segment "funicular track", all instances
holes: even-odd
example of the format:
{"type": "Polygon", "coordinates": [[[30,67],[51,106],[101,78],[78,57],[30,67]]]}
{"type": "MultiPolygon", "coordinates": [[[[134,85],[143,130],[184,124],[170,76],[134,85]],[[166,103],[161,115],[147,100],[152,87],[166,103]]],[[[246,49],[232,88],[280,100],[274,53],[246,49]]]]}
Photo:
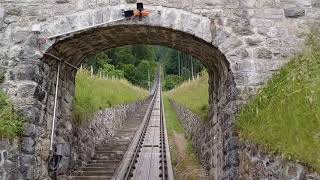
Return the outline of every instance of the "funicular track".
{"type": "Polygon", "coordinates": [[[119,180],[125,179],[138,180],[154,180],[158,179],[167,180],[173,180],[173,175],[168,141],[164,114],[161,88],[161,84],[158,77],[158,80],[152,101],[141,126],[124,157],[121,165],[118,169],[113,178],[119,180]]]}
{"type": "Polygon", "coordinates": [[[115,136],[110,141],[105,144],[102,144],[95,149],[95,154],[90,161],[86,163],[83,167],[73,173],[73,175],[68,179],[81,180],[108,179],[124,180],[122,179],[149,180],[154,180],[158,179],[167,180],[174,180],[173,175],[168,141],[164,113],[160,80],[159,77],[151,100],[148,100],[136,114],[127,121],[115,136]]]}
{"type": "Polygon", "coordinates": [[[147,111],[150,106],[151,100],[147,100],[137,112],[125,122],[122,128],[118,130],[118,131],[107,143],[102,143],[95,148],[94,156],[87,162],[84,163],[82,167],[73,172],[71,176],[67,179],[76,180],[104,180],[111,179],[115,171],[120,164],[122,159],[137,131],[147,111]]]}

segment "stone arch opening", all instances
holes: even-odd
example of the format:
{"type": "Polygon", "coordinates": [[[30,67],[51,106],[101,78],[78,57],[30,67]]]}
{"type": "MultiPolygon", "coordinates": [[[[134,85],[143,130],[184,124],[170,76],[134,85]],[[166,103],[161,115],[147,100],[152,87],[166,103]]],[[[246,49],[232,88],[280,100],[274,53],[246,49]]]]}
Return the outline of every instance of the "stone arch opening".
{"type": "MultiPolygon", "coordinates": [[[[235,147],[229,147],[229,140],[236,136],[233,131],[233,114],[235,111],[235,85],[229,62],[221,51],[210,43],[192,34],[164,27],[144,25],[125,25],[121,24],[110,26],[91,29],[68,37],[58,41],[48,48],[47,53],[55,56],[77,67],[79,67],[87,57],[108,49],[129,45],[138,44],[159,45],[169,47],[186,53],[200,60],[207,70],[209,75],[209,112],[208,116],[209,120],[207,124],[209,128],[205,129],[205,133],[200,135],[204,142],[199,149],[199,153],[211,175],[219,179],[226,176],[230,177],[230,172],[235,175],[236,171],[237,162],[235,162],[237,152],[235,147]]],[[[55,135],[55,143],[63,143],[70,144],[72,141],[72,132],[73,128],[72,119],[73,104],[72,101],[75,90],[75,81],[76,69],[64,64],[61,69],[59,97],[58,103],[59,107],[57,114],[57,123],[55,135]]],[[[47,97],[44,99],[45,103],[43,123],[48,126],[52,118],[52,114],[55,82],[58,63],[56,59],[45,54],[42,58],[43,66],[42,81],[44,85],[40,88],[47,93],[47,97]]],[[[43,135],[49,138],[48,134],[43,135]]]]}

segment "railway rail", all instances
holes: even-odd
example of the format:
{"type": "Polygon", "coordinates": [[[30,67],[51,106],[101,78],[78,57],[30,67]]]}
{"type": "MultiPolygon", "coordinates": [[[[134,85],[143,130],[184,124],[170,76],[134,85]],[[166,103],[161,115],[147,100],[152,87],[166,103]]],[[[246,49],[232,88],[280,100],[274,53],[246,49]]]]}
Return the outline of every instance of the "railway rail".
{"type": "Polygon", "coordinates": [[[141,109],[134,114],[122,127],[111,140],[96,147],[94,155],[91,160],[85,163],[83,167],[73,172],[71,176],[67,179],[78,180],[94,180],[99,179],[128,180],[174,180],[172,168],[170,153],[166,127],[162,97],[161,84],[159,76],[152,95],[152,99],[145,102],[141,109]]]}
{"type": "Polygon", "coordinates": [[[167,135],[166,125],[163,106],[161,86],[161,83],[158,77],[158,80],[153,96],[152,100],[142,123],[124,157],[121,164],[115,173],[112,179],[117,180],[129,180],[157,180],[155,179],[164,180],[173,180],[174,178],[171,164],[171,160],[167,135]]]}

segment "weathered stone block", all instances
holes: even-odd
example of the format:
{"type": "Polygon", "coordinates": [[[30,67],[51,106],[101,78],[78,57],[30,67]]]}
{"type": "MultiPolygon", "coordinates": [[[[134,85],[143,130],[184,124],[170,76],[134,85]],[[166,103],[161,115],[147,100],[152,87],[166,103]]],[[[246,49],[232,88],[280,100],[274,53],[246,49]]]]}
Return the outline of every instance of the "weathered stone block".
{"type": "Polygon", "coordinates": [[[247,50],[243,48],[242,48],[238,50],[237,49],[236,54],[239,54],[240,58],[242,59],[246,58],[250,56],[247,50]]]}
{"type": "Polygon", "coordinates": [[[21,150],[26,153],[29,154],[35,153],[34,152],[34,147],[35,143],[33,139],[34,138],[29,137],[26,137],[22,138],[21,150]]]}
{"type": "Polygon", "coordinates": [[[33,95],[36,99],[40,101],[40,102],[44,100],[46,96],[46,91],[45,90],[40,88],[40,86],[37,86],[35,90],[33,95]]]}
{"type": "Polygon", "coordinates": [[[269,50],[265,48],[259,48],[256,53],[256,57],[260,59],[272,59],[272,52],[269,50]]]}
{"type": "Polygon", "coordinates": [[[254,33],[251,28],[250,26],[241,26],[237,27],[234,27],[233,30],[236,34],[243,36],[245,36],[254,34],[254,33]]]}
{"type": "Polygon", "coordinates": [[[24,179],[33,179],[33,174],[31,174],[33,168],[32,165],[34,162],[34,157],[31,155],[25,155],[20,158],[20,164],[19,168],[22,175],[24,179]]]}
{"type": "Polygon", "coordinates": [[[229,151],[225,158],[229,161],[226,161],[226,165],[225,166],[229,168],[232,167],[237,167],[239,164],[239,158],[237,150],[231,150],[233,151],[229,151]]]}
{"type": "Polygon", "coordinates": [[[27,137],[34,137],[36,135],[37,131],[37,126],[33,125],[35,124],[29,123],[31,124],[27,124],[24,129],[23,135],[27,137]]]}
{"type": "Polygon", "coordinates": [[[320,1],[318,0],[312,0],[312,6],[318,8],[320,8],[320,1]]]}
{"type": "Polygon", "coordinates": [[[19,66],[16,66],[17,69],[13,70],[12,69],[9,73],[9,79],[12,80],[26,80],[37,81],[39,79],[39,75],[36,69],[32,68],[35,66],[31,65],[23,65],[19,66]]]}
{"type": "Polygon", "coordinates": [[[249,46],[256,46],[263,42],[263,39],[256,37],[249,37],[251,38],[247,38],[246,41],[249,46]]]}
{"type": "Polygon", "coordinates": [[[5,8],[4,10],[1,6],[0,8],[0,28],[1,26],[1,25],[5,18],[5,13],[6,15],[5,8]]]}
{"type": "Polygon", "coordinates": [[[257,28],[257,32],[258,34],[266,36],[269,32],[270,27],[269,29],[269,27],[259,26],[257,28]]]}
{"type": "Polygon", "coordinates": [[[235,36],[233,36],[227,39],[225,39],[225,41],[221,44],[219,46],[223,52],[227,52],[236,48],[242,45],[243,44],[242,41],[235,36]]]}
{"type": "Polygon", "coordinates": [[[17,92],[17,96],[20,98],[26,98],[32,96],[33,96],[34,93],[37,86],[37,84],[35,83],[31,83],[27,82],[29,83],[23,83],[19,84],[17,92]]]}
{"type": "Polygon", "coordinates": [[[241,59],[244,59],[250,56],[248,52],[245,48],[241,48],[239,49],[238,49],[235,51],[229,54],[230,56],[234,56],[241,59]]]}
{"type": "Polygon", "coordinates": [[[69,0],[55,0],[56,3],[60,4],[69,3],[71,1],[69,0]]]}
{"type": "Polygon", "coordinates": [[[291,18],[296,18],[300,17],[305,16],[305,9],[297,7],[293,8],[290,8],[284,9],[284,13],[286,17],[291,18]]]}
{"type": "Polygon", "coordinates": [[[283,18],[284,14],[283,15],[283,10],[278,8],[267,8],[265,9],[258,9],[253,12],[253,17],[265,19],[279,19],[283,18]]]}
{"type": "Polygon", "coordinates": [[[266,42],[268,42],[266,44],[268,45],[266,46],[273,47],[279,47],[280,45],[280,40],[277,38],[268,38],[266,42]]]}
{"type": "Polygon", "coordinates": [[[259,8],[276,8],[277,6],[277,1],[275,0],[258,0],[260,1],[256,1],[256,7],[259,8]]]}
{"type": "Polygon", "coordinates": [[[126,0],[127,3],[136,3],[138,1],[136,0],[126,0]]]}
{"type": "Polygon", "coordinates": [[[10,5],[7,9],[6,14],[12,16],[21,16],[22,12],[22,10],[19,6],[13,5],[11,7],[10,5]]]}

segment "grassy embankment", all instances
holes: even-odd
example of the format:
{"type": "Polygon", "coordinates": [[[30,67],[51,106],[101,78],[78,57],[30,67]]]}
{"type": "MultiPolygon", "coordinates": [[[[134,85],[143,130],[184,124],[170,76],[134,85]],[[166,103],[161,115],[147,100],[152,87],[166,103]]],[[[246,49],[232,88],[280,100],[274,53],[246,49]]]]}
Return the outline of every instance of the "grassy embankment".
{"type": "Polygon", "coordinates": [[[134,86],[125,80],[121,80],[101,79],[95,76],[91,77],[88,71],[83,70],[77,74],[76,79],[76,90],[74,102],[75,109],[74,113],[75,119],[78,123],[84,122],[86,120],[95,112],[102,109],[113,107],[117,105],[131,103],[145,98],[148,96],[148,92],[141,88],[134,86]]]}
{"type": "Polygon", "coordinates": [[[250,101],[240,112],[238,118],[238,125],[241,137],[249,140],[255,143],[263,145],[268,151],[280,154],[289,159],[300,161],[310,166],[314,169],[320,172],[320,36],[312,36],[305,51],[300,55],[296,57],[267,83],[256,98],[250,101]]]}
{"type": "MultiPolygon", "coordinates": [[[[261,90],[256,97],[249,102],[239,113],[237,119],[237,125],[241,139],[247,139],[254,143],[261,145],[269,152],[279,154],[286,158],[301,162],[320,172],[320,36],[312,36],[305,51],[300,55],[294,58],[273,77],[261,90]]],[[[207,81],[196,81],[172,91],[171,96],[174,100],[182,104],[194,112],[202,116],[205,112],[200,108],[205,106],[208,98],[207,94],[202,92],[207,91],[207,81]]]]}
{"type": "Polygon", "coordinates": [[[191,142],[185,138],[184,131],[181,123],[176,113],[171,105],[167,96],[164,96],[164,102],[165,114],[167,126],[172,162],[176,179],[183,179],[196,180],[205,177],[205,172],[195,154],[192,146],[191,142]]]}
{"type": "MultiPolygon", "coordinates": [[[[12,102],[11,101],[6,95],[4,92],[0,91],[0,137],[3,138],[14,138],[18,137],[22,134],[23,126],[23,119],[15,109],[12,102]]],[[[1,84],[4,79],[4,72],[1,71],[1,68],[0,70],[0,82],[1,84]]]]}
{"type": "Polygon", "coordinates": [[[186,81],[176,88],[168,92],[169,97],[175,101],[183,105],[187,108],[189,109],[193,112],[199,115],[202,119],[206,121],[207,120],[208,104],[208,74],[205,72],[203,72],[201,77],[190,82],[190,83],[186,81]]]}
{"type": "MultiPolygon", "coordinates": [[[[148,94],[146,90],[136,87],[132,85],[125,80],[103,80],[96,77],[90,77],[89,73],[85,71],[77,73],[76,82],[76,93],[74,101],[75,101],[75,112],[74,110],[75,119],[79,124],[89,118],[91,114],[101,109],[109,108],[118,105],[131,103],[146,98],[148,94]]],[[[23,130],[23,119],[15,109],[12,103],[8,97],[4,93],[0,91],[0,137],[9,138],[15,138],[20,136],[23,130]]],[[[4,77],[0,75],[0,84],[4,77]]]]}

